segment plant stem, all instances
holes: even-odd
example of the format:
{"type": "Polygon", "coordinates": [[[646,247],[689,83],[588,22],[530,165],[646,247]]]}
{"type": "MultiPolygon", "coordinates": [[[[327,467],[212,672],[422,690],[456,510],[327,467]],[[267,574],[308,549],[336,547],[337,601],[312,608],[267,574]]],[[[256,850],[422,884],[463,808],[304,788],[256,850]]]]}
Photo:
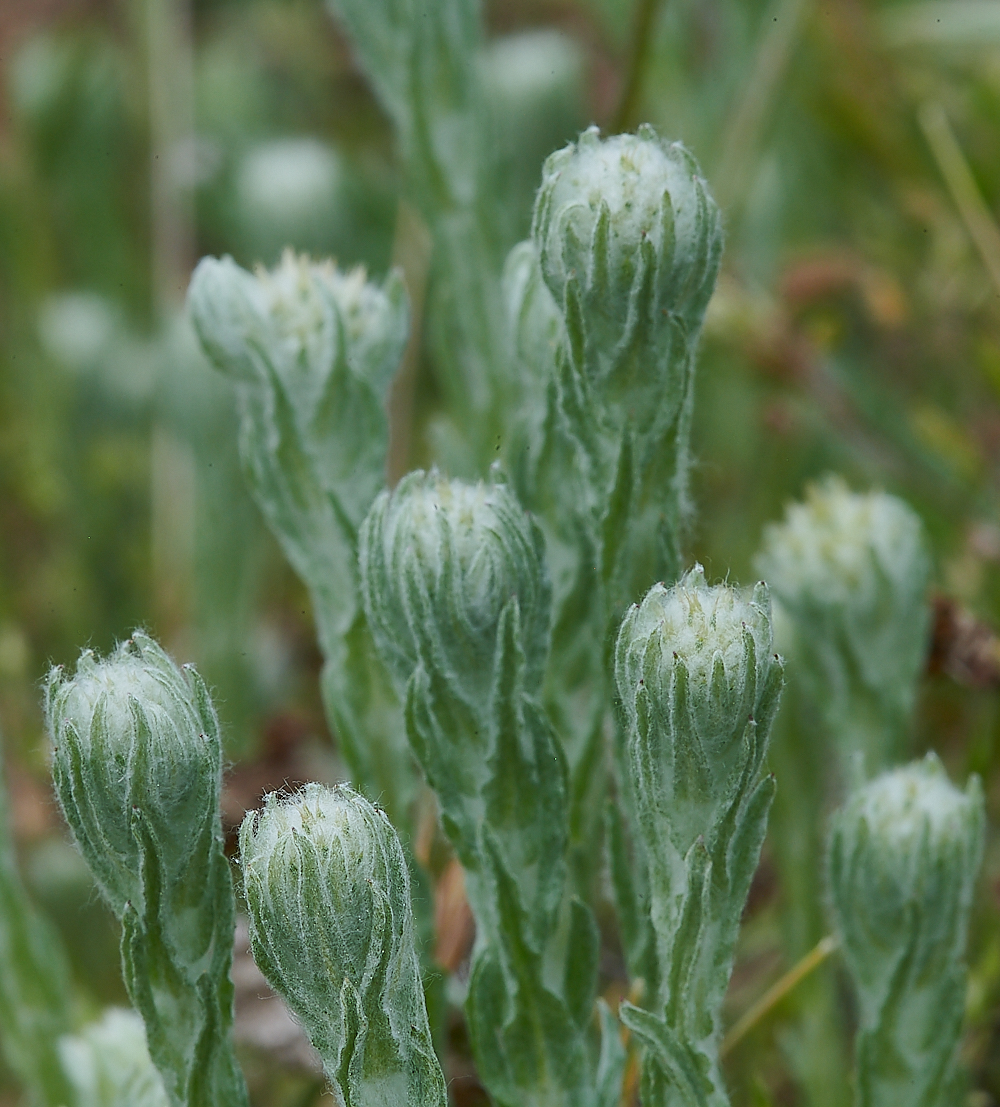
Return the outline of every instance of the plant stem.
{"type": "Polygon", "coordinates": [[[996,289],[1000,294],[1000,231],[979,189],[971,170],[951,127],[944,108],[937,102],[925,103],[919,113],[919,120],[938,166],[964,225],[996,289]]]}
{"type": "Polygon", "coordinates": [[[725,1057],[752,1028],[768,1014],[781,1000],[818,967],[837,949],[838,943],[834,936],[828,934],[807,954],[775,983],[734,1025],[725,1036],[720,1047],[720,1058],[725,1057]]]}
{"type": "Polygon", "coordinates": [[[612,132],[617,133],[633,130],[638,123],[641,104],[642,83],[652,43],[652,30],[662,5],[662,0],[636,0],[632,31],[630,39],[625,79],[621,97],[612,122],[612,132]]]}

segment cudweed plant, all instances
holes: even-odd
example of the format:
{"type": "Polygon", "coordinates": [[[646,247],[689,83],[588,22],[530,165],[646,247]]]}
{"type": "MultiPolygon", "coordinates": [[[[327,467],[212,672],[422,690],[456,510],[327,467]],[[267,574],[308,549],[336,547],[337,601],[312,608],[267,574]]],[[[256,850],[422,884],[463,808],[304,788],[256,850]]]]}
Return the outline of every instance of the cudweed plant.
{"type": "MultiPolygon", "coordinates": [[[[427,1008],[426,899],[413,886],[432,879],[414,858],[415,799],[421,777],[434,794],[446,845],[461,864],[477,931],[467,971],[457,977],[479,1080],[499,1107],[617,1107],[640,1066],[643,1107],[725,1107],[721,1016],[740,924],[777,787],[766,760],[785,675],[775,638],[814,696],[842,762],[842,782],[859,782],[899,760],[923,652],[929,563],[915,517],[900,501],[827,483],[768,533],[760,563],[769,585],[710,584],[699,565],[684,571],[697,340],[721,261],[721,216],[690,152],[650,129],[603,138],[594,127],[545,162],[528,238],[508,251],[498,239],[478,8],[469,1],[339,0],[333,4],[398,134],[408,191],[434,242],[427,332],[447,409],[429,433],[440,464],[386,487],[387,395],[410,332],[404,284],[287,253],[275,269],[246,272],[229,259],[203,259],[191,279],[189,309],[205,353],[234,384],[245,476],[263,514],[310,593],[322,653],[324,706],[352,784],[269,797],[240,830],[242,888],[256,962],[311,1037],[342,1107],[439,1107],[448,1097],[427,1008]],[[600,996],[602,929],[611,930],[609,888],[632,991],[615,1010],[600,996]]],[[[0,1022],[9,1059],[44,1107],[244,1105],[248,1097],[231,1041],[234,893],[219,826],[221,747],[215,711],[198,675],[139,631],[104,661],[85,651],[73,676],[54,670],[45,688],[56,792],[74,838],[122,928],[122,974],[136,1013],[111,1012],[83,1029],[67,1018],[69,986],[59,958],[46,959],[9,854],[0,857],[0,1022]],[[34,1023],[17,1014],[33,987],[40,1016],[34,1023]]],[[[977,785],[960,794],[931,760],[878,777],[854,793],[834,821],[828,863],[834,919],[861,1004],[857,1089],[861,1107],[952,1103],[967,920],[983,830],[977,785]]]]}
{"type": "Polygon", "coordinates": [[[983,799],[978,777],[971,778],[964,792],[952,786],[937,758],[931,753],[924,760],[887,772],[856,791],[832,821],[829,851],[829,878],[833,912],[845,957],[858,996],[860,1025],[856,1042],[856,1102],[859,1107],[912,1104],[921,1107],[939,1107],[960,1102],[963,1080],[955,1058],[963,1018],[966,975],[964,960],[969,915],[983,844],[983,799]]]}
{"type": "MultiPolygon", "coordinates": [[[[783,666],[771,648],[770,605],[766,586],[760,583],[748,597],[726,585],[708,586],[698,565],[671,588],[658,584],[626,614],[618,637],[615,664],[628,778],[648,883],[648,904],[631,902],[622,915],[635,914],[635,932],[647,909],[654,934],[647,1010],[625,1004],[619,1013],[644,1046],[643,1102],[649,1106],[674,1103],[721,1104],[728,1103],[719,1067],[720,1007],[728,983],[740,917],[759,857],[774,791],[774,778],[762,773],[770,728],[779,703],[783,666]]],[[[619,886],[627,889],[627,876],[618,876],[619,886]]]]}
{"type": "Polygon", "coordinates": [[[138,631],[103,662],[85,650],[72,678],[56,668],[48,677],[45,699],[56,791],[68,825],[102,893],[121,922],[122,969],[128,996],[145,1023],[150,1056],[159,1070],[171,1104],[237,1105],[247,1103],[246,1087],[229,1039],[234,1003],[228,971],[232,960],[235,905],[230,871],[223,850],[219,810],[221,747],[217,718],[204,683],[192,667],[180,670],[152,639],[138,631]]]}
{"type": "Polygon", "coordinates": [[[798,675],[819,711],[840,758],[844,781],[857,783],[904,758],[917,683],[927,653],[930,613],[926,596],[931,565],[919,519],[904,502],[886,493],[855,494],[838,478],[830,478],[810,490],[804,503],[788,505],[784,522],[768,527],[757,565],[770,581],[786,615],[784,649],[798,661],[798,675]]]}
{"type": "Polygon", "coordinates": [[[314,783],[286,800],[270,794],[262,811],[248,813],[239,836],[253,955],[270,983],[286,999],[320,1053],[330,1082],[343,1103],[365,1107],[442,1107],[446,1101],[444,1078],[432,1045],[416,953],[408,873],[402,848],[387,816],[345,785],[333,790],[314,783]]]}

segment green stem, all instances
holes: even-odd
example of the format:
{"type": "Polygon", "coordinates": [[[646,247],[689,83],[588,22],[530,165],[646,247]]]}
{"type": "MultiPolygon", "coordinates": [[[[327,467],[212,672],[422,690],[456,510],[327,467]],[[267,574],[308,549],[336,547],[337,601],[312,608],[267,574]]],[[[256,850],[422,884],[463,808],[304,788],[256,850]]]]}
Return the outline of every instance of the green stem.
{"type": "Polygon", "coordinates": [[[652,45],[652,31],[664,0],[637,0],[635,7],[622,94],[612,122],[612,131],[616,133],[633,130],[639,122],[643,81],[652,45]]]}

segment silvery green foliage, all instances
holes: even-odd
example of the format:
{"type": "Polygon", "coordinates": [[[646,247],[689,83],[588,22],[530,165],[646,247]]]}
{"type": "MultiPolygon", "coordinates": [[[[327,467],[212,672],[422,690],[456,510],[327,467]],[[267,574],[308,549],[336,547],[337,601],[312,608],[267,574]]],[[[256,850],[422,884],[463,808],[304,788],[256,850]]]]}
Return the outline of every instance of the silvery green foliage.
{"type": "Polygon", "coordinates": [[[169,1107],[170,1102],[165,1092],[161,1078],[149,1055],[143,1021],[134,1011],[109,1007],[100,1020],[86,1027],[79,1033],[62,1037],[57,1044],[63,1065],[74,1090],[76,1107],[169,1107]]]}
{"type": "Polygon", "coordinates": [[[17,868],[7,808],[7,790],[0,779],[0,1041],[6,1063],[24,1085],[29,1103],[41,1107],[74,1107],[71,1090],[59,1056],[57,1040],[70,1026],[70,977],[67,957],[57,932],[31,902],[17,868]]]}
{"type": "Polygon", "coordinates": [[[432,5],[413,0],[329,0],[329,7],[345,27],[375,91],[397,129],[407,164],[418,188],[436,208],[467,204],[473,195],[479,136],[476,128],[478,88],[475,65],[482,35],[479,0],[440,0],[432,5]]]}
{"type": "Polygon", "coordinates": [[[696,349],[704,312],[716,280],[722,245],[721,218],[692,157],[680,144],[664,142],[647,126],[636,134],[601,139],[595,127],[547,159],[535,206],[531,238],[511,252],[503,279],[511,338],[513,373],[520,399],[508,450],[512,476],[524,501],[543,521],[550,550],[554,585],[553,672],[561,675],[546,692],[547,705],[566,740],[572,777],[574,869],[578,882],[599,839],[603,786],[603,734],[608,698],[609,646],[624,607],[657,580],[674,580],[682,567],[681,542],[688,513],[689,437],[696,349]]]}
{"type": "Polygon", "coordinates": [[[233,995],[229,977],[234,933],[234,899],[228,861],[224,855],[219,810],[221,747],[217,717],[203,681],[190,665],[181,670],[152,639],[139,630],[104,661],[84,650],[72,678],[57,668],[50,671],[45,690],[45,713],[52,746],[53,773],[58,799],[74,837],[101,890],[122,923],[121,947],[124,981],[130,999],[145,1021],[150,1053],[161,1074],[170,1102],[178,1107],[217,1107],[246,1104],[246,1090],[230,1041],[233,995]]]}
{"type": "Polygon", "coordinates": [[[567,793],[562,748],[537,700],[548,650],[549,591],[541,533],[504,484],[468,484],[417,471],[377,499],[363,529],[360,554],[365,605],[378,649],[405,689],[407,728],[412,748],[439,800],[444,826],[467,872],[466,886],[478,927],[467,1009],[479,1074],[496,1101],[506,1107],[617,1103],[622,1059],[616,1033],[605,1018],[601,1059],[593,1056],[588,1030],[595,1000],[598,936],[590,911],[577,900],[564,900],[567,793]]]}
{"type": "Polygon", "coordinates": [[[833,477],[809,489],[805,501],[787,506],[784,522],[767,527],[756,567],[769,580],[787,618],[787,642],[780,643],[795,660],[806,691],[819,708],[842,755],[845,777],[870,776],[897,761],[903,752],[918,679],[927,653],[930,613],[926,595],[931,565],[919,519],[903,501],[886,493],[853,494],[841,480],[833,477]]]}
{"type": "Polygon", "coordinates": [[[961,1101],[961,1076],[955,1063],[966,990],[965,952],[969,914],[982,852],[984,828],[983,798],[978,778],[972,776],[964,792],[954,788],[937,758],[932,755],[882,775],[855,791],[832,820],[829,857],[831,901],[842,948],[858,994],[860,1023],[856,1044],[856,1101],[859,1107],[948,1107],[961,1101]]]}
{"type": "Polygon", "coordinates": [[[361,63],[397,131],[411,195],[433,233],[434,245],[428,326],[442,383],[453,411],[463,412],[463,427],[454,427],[472,466],[490,456],[497,426],[497,397],[503,387],[502,322],[497,286],[502,257],[495,245],[492,186],[494,154],[489,144],[489,117],[484,106],[478,61],[483,33],[479,0],[444,0],[431,4],[408,0],[327,0],[330,7],[347,31],[361,63]]]}
{"type": "Polygon", "coordinates": [[[339,1101],[348,1107],[445,1107],[445,1081],[433,1049],[415,947],[409,878],[403,851],[387,816],[345,785],[332,789],[313,783],[291,797],[268,794],[262,811],[248,813],[240,830],[240,848],[254,960],[300,1020],[320,1054],[339,1101]]]}
{"type": "MultiPolygon", "coordinates": [[[[750,597],[727,585],[708,586],[698,565],[671,588],[658,584],[626,614],[617,640],[615,672],[621,707],[627,770],[636,817],[636,835],[648,875],[648,909],[655,937],[657,977],[645,1010],[624,1004],[620,1015],[644,1046],[643,1107],[665,1104],[723,1105],[728,1102],[718,1064],[721,1004],[729,979],[740,917],[758,860],[774,790],[774,778],[761,774],[770,728],[777,708],[783,679],[781,660],[772,653],[770,605],[766,586],[758,583],[750,597]]],[[[622,932],[630,930],[627,903],[622,932]]]]}
{"type": "Polygon", "coordinates": [[[635,581],[645,573],[644,588],[659,576],[674,577],[680,568],[679,542],[688,506],[687,473],[695,346],[718,270],[722,246],[721,217],[693,158],[681,144],[664,142],[646,125],[635,135],[618,135],[602,140],[595,127],[547,159],[535,205],[532,234],[545,283],[563,317],[567,341],[556,364],[559,407],[565,429],[575,444],[589,489],[589,504],[601,524],[616,512],[629,522],[620,529],[634,534],[627,546],[614,549],[616,533],[607,528],[602,554],[605,572],[624,595],[633,594],[635,581]]]}
{"type": "Polygon", "coordinates": [[[397,819],[405,821],[411,778],[398,706],[375,662],[358,597],[356,553],[359,526],[384,480],[388,441],[387,390],[401,359],[407,332],[407,311],[402,281],[394,273],[381,288],[365,280],[362,269],[343,274],[330,263],[316,264],[287,252],[276,269],[249,274],[230,259],[202,259],[192,278],[188,302],[196,330],[209,359],[235,382],[241,417],[241,456],[251,491],[294,568],[309,588],[325,664],[323,683],[326,708],[355,781],[380,796],[397,819]]]}

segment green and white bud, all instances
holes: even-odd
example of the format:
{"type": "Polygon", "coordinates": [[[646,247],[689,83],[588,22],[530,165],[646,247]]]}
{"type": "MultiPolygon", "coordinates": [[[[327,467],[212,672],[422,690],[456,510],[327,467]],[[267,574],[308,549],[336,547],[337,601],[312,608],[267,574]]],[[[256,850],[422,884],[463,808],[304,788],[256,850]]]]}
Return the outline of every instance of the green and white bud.
{"type": "Polygon", "coordinates": [[[531,234],[544,280],[562,316],[565,338],[548,373],[560,407],[543,455],[570,451],[571,462],[539,476],[534,484],[543,486],[569,469],[577,520],[557,517],[568,513],[544,506],[546,518],[567,535],[582,528],[597,552],[581,551],[579,574],[591,572],[596,563],[607,591],[608,621],[616,620],[628,601],[658,579],[676,579],[683,567],[681,541],[690,512],[688,484],[696,348],[704,313],[715,285],[722,249],[721,217],[692,156],[678,143],[665,143],[646,125],[635,135],[618,135],[602,140],[594,127],[546,161],[535,207],[531,234]]]}
{"type": "Polygon", "coordinates": [[[684,853],[700,834],[708,838],[742,786],[753,780],[763,761],[770,724],[777,707],[782,681],[782,666],[772,649],[771,614],[767,586],[759,582],[749,596],[726,584],[709,586],[698,564],[674,586],[654,585],[642,601],[627,612],[618,637],[615,673],[626,729],[633,744],[633,777],[643,803],[665,820],[677,849],[684,853]]]}
{"type": "Polygon", "coordinates": [[[466,872],[465,889],[477,926],[466,1008],[478,1072],[502,1107],[592,1104],[593,1073],[587,1059],[587,1035],[595,997],[598,932],[588,907],[564,899],[567,828],[567,770],[561,744],[537,698],[547,660],[550,599],[541,532],[505,485],[448,481],[435,472],[415,472],[377,500],[361,531],[360,558],[365,607],[377,649],[406,689],[406,724],[411,748],[436,794],[444,827],[466,872]],[[545,1024],[526,1038],[524,1029],[536,1024],[541,1012],[545,1024]]]}
{"type": "Polygon", "coordinates": [[[65,1036],[58,1042],[64,1068],[76,1092],[75,1107],[169,1107],[169,1101],[159,1075],[149,1055],[142,1019],[132,1010],[108,1008],[100,1019],[77,1034],[65,1036]]]}
{"type": "Polygon", "coordinates": [[[249,274],[229,259],[202,259],[192,278],[188,301],[194,325],[208,358],[234,381],[241,421],[240,452],[247,483],[269,525],[310,594],[324,666],[322,685],[327,718],[354,781],[382,797],[396,818],[405,820],[412,793],[412,775],[399,707],[393,689],[373,654],[358,592],[357,540],[359,527],[385,480],[389,433],[386,406],[388,385],[400,362],[407,335],[407,306],[401,276],[392,273],[381,288],[366,280],[362,269],[343,274],[330,263],[316,264],[287,252],[276,269],[249,274]]]}
{"type": "Polygon", "coordinates": [[[291,797],[267,796],[263,810],[247,814],[240,831],[240,848],[253,954],[266,978],[300,1020],[320,1054],[339,1101],[359,1107],[441,1107],[446,1103],[444,1079],[432,1045],[415,945],[408,870],[398,838],[386,815],[344,784],[332,789],[313,783],[291,797]]]}
{"type": "Polygon", "coordinates": [[[272,270],[258,268],[252,275],[229,258],[203,258],[193,273],[189,293],[190,308],[201,340],[217,368],[239,379],[257,380],[262,367],[253,350],[254,343],[269,339],[267,354],[281,357],[281,370],[297,371],[318,390],[339,356],[344,356],[354,375],[370,380],[378,392],[384,392],[398,367],[406,337],[406,311],[400,276],[393,274],[382,289],[368,281],[363,267],[344,273],[330,261],[316,262],[286,249],[279,264],[272,270]]]}
{"type": "Polygon", "coordinates": [[[150,1051],[173,1107],[246,1107],[246,1088],[228,1035],[233,1019],[231,969],[235,907],[229,866],[224,853],[220,815],[221,745],[217,719],[204,683],[191,665],[180,669],[150,637],[139,630],[104,661],[84,650],[73,677],[53,668],[46,684],[45,705],[57,795],[70,828],[99,886],[122,923],[121,947],[124,982],[131,1002],[145,1021],[150,1051]]]}
{"type": "Polygon", "coordinates": [[[984,821],[983,798],[978,778],[972,776],[964,792],[953,786],[935,755],[883,774],[854,792],[832,821],[829,856],[831,903],[843,952],[858,992],[860,1025],[856,1044],[858,1107],[911,1104],[944,1107],[960,1101],[956,1053],[963,1018],[966,983],[965,954],[969,914],[983,849],[984,821]]]}
{"type": "MultiPolygon", "coordinates": [[[[229,258],[204,258],[195,269],[188,294],[193,323],[206,352],[217,368],[245,385],[257,386],[267,397],[259,414],[244,401],[242,446],[245,464],[253,471],[263,464],[253,453],[267,448],[268,436],[280,438],[282,407],[287,402],[311,478],[329,494],[333,494],[355,530],[383,481],[388,424],[384,408],[388,386],[399,365],[407,335],[407,305],[401,278],[394,272],[381,288],[367,281],[363,268],[343,273],[330,262],[315,263],[288,250],[274,270],[245,271],[229,258]],[[255,418],[266,420],[263,428],[250,426],[255,418]]],[[[261,504],[269,518],[289,509],[289,505],[261,504]]]]}
{"type": "Polygon", "coordinates": [[[547,283],[558,304],[565,305],[573,295],[579,296],[596,347],[612,362],[620,348],[637,341],[661,351],[668,346],[671,321],[679,320],[688,339],[697,335],[714,286],[722,250],[721,218],[693,157],[680,143],[664,143],[647,124],[635,135],[618,135],[602,140],[596,127],[587,129],[576,142],[548,157],[536,201],[532,230],[547,283]]]}
{"type": "Polygon", "coordinates": [[[783,522],[767,527],[756,567],[770,581],[775,597],[789,617],[790,640],[778,644],[796,659],[807,693],[819,705],[832,735],[844,756],[844,774],[852,778],[863,765],[868,776],[893,763],[902,753],[918,680],[927,653],[930,613],[926,595],[931,567],[920,519],[902,500],[884,493],[853,494],[842,480],[832,477],[808,490],[805,502],[789,504],[783,522]]]}
{"type": "Polygon", "coordinates": [[[359,554],[365,607],[376,646],[403,685],[418,665],[438,671],[468,702],[481,701],[492,685],[501,616],[513,601],[519,614],[519,642],[525,657],[525,684],[530,690],[540,686],[548,644],[550,595],[541,532],[504,484],[450,480],[433,471],[409,473],[391,494],[384,491],[376,501],[362,529],[359,554]]]}
{"type": "Polygon", "coordinates": [[[650,1011],[623,1004],[622,1017],[644,1046],[643,1102],[651,1107],[675,1103],[675,1088],[685,1088],[692,1103],[721,1107],[728,1102],[719,1065],[720,1009],[730,976],[739,923],[766,830],[775,782],[761,771],[783,681],[782,662],[773,652],[768,588],[761,582],[748,595],[726,584],[709,586],[698,564],[673,587],[658,584],[625,615],[617,641],[615,675],[621,711],[625,763],[641,862],[648,875],[649,916],[654,930],[659,994],[650,995],[650,1011]]]}
{"type": "Polygon", "coordinates": [[[100,661],[91,650],[83,650],[72,678],[57,667],[49,672],[45,692],[45,711],[52,744],[52,765],[57,794],[68,824],[101,889],[120,918],[127,903],[142,904],[142,846],[134,831],[135,815],[139,811],[161,850],[167,883],[195,876],[190,867],[200,865],[208,845],[222,832],[217,829],[221,778],[221,750],[218,723],[206,689],[193,667],[179,668],[147,634],[137,631],[110,656],[100,661]]]}

